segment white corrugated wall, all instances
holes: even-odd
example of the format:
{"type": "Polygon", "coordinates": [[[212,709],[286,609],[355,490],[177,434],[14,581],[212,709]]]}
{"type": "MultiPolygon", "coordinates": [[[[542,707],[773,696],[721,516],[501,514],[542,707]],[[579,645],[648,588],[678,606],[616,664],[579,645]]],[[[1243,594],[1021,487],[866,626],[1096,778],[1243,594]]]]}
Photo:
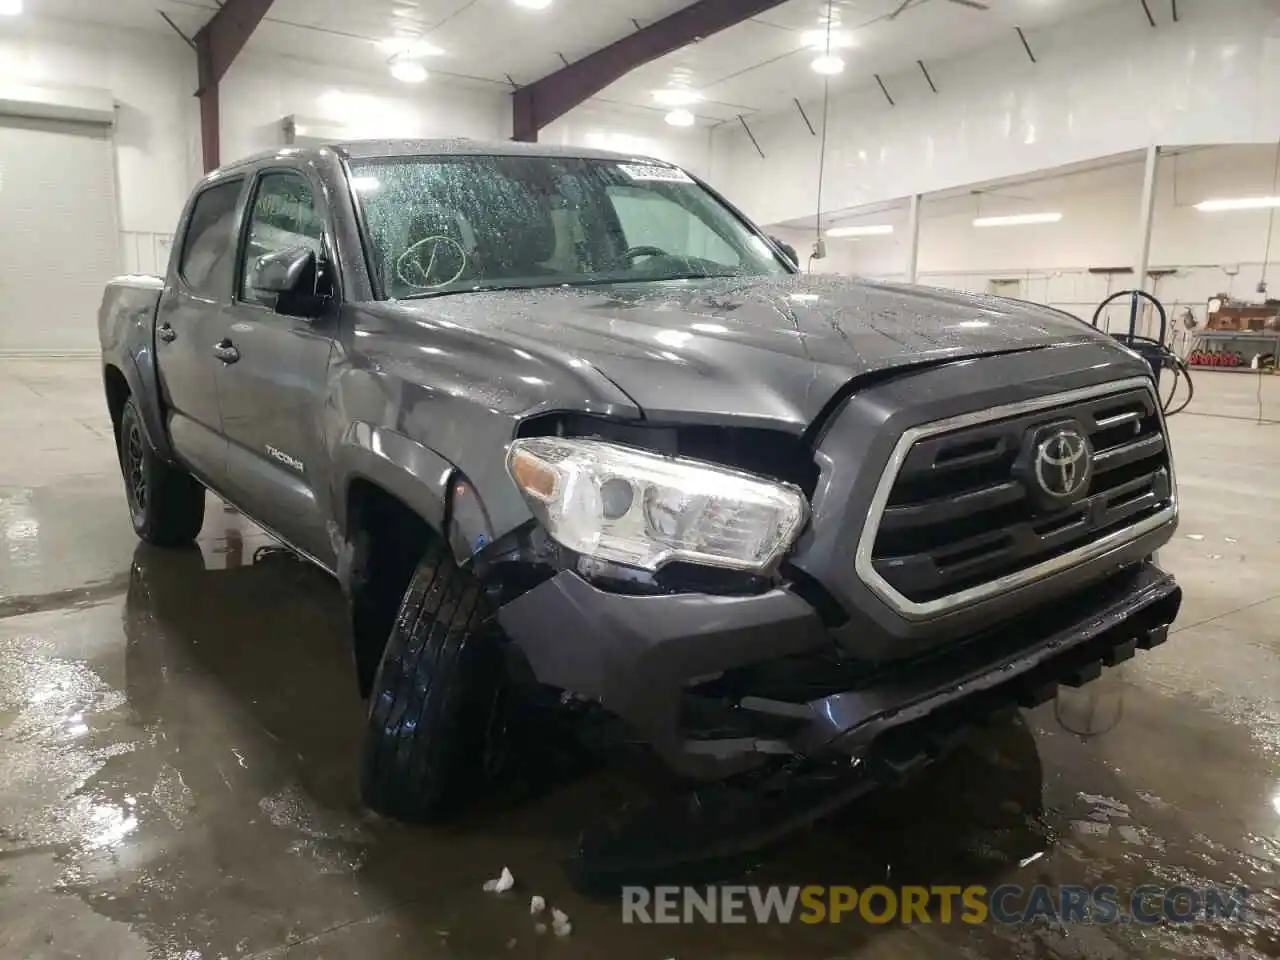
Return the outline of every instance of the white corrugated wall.
{"type": "Polygon", "coordinates": [[[111,128],[108,124],[0,115],[0,354],[97,352],[96,316],[105,282],[121,270],[120,239],[111,128]]]}

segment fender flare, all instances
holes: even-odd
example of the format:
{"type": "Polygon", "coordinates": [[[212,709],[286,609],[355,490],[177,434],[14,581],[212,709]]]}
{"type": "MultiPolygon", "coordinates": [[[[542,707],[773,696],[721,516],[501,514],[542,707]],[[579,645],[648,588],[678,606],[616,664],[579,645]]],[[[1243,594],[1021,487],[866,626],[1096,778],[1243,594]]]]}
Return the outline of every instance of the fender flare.
{"type": "Polygon", "coordinates": [[[369,610],[361,601],[369,584],[368,569],[374,544],[352,527],[353,518],[348,515],[350,488],[356,480],[371,483],[398,500],[438,536],[448,531],[450,544],[485,542],[492,539],[474,518],[486,516],[474,490],[452,463],[428,447],[392,430],[357,421],[348,428],[333,455],[333,495],[334,519],[329,529],[336,559],[335,572],[348,603],[351,618],[353,654],[357,670],[357,679],[362,695],[369,694],[387,636],[376,620],[361,627],[359,610],[369,610]]]}
{"type": "Polygon", "coordinates": [[[140,412],[144,430],[152,447],[164,460],[171,462],[175,459],[169,440],[159,397],[158,381],[152,352],[145,348],[134,352],[124,352],[117,358],[107,358],[107,364],[121,370],[132,398],[140,412]]]}
{"type": "Polygon", "coordinates": [[[474,554],[493,540],[492,526],[478,491],[454,464],[430,448],[396,431],[358,421],[349,426],[334,457],[336,486],[334,497],[337,547],[340,579],[350,576],[348,494],[351,483],[358,478],[373,483],[395,497],[418,515],[435,533],[446,536],[459,563],[468,562],[474,554]]]}

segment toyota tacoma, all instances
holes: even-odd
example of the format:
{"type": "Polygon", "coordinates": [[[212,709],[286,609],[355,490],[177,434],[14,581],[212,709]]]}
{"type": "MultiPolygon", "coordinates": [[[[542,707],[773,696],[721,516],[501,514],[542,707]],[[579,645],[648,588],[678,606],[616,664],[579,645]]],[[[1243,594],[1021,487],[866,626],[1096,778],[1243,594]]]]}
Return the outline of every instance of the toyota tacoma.
{"type": "Polygon", "coordinates": [[[283,150],[237,162],[204,178],[185,207],[165,278],[121,277],[107,287],[99,319],[106,391],[133,527],[148,544],[189,545],[202,529],[207,488],[337,579],[347,597],[355,676],[369,703],[362,789],[372,808],[404,819],[429,820],[458,810],[500,771],[516,705],[536,703],[641,743],[684,780],[730,782],[796,764],[914,764],[972,720],[1041,701],[1165,640],[1182,594],[1153,558],[1177,525],[1177,486],[1153,371],[1135,353],[1065,313],[1024,302],[866,280],[804,275],[780,245],[694,176],[659,160],[589,150],[461,141],[385,141],[283,150]]]}

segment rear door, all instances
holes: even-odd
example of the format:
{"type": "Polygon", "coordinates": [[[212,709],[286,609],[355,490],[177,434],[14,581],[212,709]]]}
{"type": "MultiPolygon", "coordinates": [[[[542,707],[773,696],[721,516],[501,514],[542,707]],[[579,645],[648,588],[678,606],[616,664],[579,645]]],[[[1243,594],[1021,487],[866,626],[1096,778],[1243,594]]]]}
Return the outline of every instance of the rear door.
{"type": "Polygon", "coordinates": [[[259,257],[295,246],[309,246],[318,253],[327,248],[327,212],[319,185],[303,168],[275,167],[260,171],[253,185],[236,270],[231,323],[222,346],[229,351],[217,374],[224,432],[228,440],[228,494],[257,521],[325,564],[332,564],[334,553],[324,519],[328,514],[322,483],[327,476],[322,417],[327,395],[327,374],[338,310],[313,320],[281,315],[254,293],[249,282],[251,268],[259,257]]]}
{"type": "Polygon", "coordinates": [[[193,200],[158,309],[155,344],[161,390],[169,417],[169,430],[176,453],[193,472],[218,489],[225,478],[225,451],[217,388],[218,361],[214,349],[229,321],[237,239],[245,177],[218,181],[199,192],[193,200]]]}

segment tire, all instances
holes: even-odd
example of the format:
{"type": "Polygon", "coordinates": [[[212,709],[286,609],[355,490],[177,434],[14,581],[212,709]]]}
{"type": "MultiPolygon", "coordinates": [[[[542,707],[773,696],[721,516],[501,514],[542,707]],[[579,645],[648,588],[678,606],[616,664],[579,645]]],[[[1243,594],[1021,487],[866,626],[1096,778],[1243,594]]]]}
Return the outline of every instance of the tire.
{"type": "Polygon", "coordinates": [[[503,764],[508,736],[509,695],[501,639],[479,580],[456,565],[444,544],[433,544],[420,562],[407,589],[375,677],[369,707],[362,770],[362,794],[366,805],[381,814],[409,822],[440,821],[458,812],[493,782],[503,764]]]}
{"type": "Polygon", "coordinates": [[[203,526],[205,507],[205,490],[187,471],[163,461],[152,447],[143,428],[140,415],[132,399],[125,403],[121,414],[119,433],[119,456],[133,528],[140,539],[150,544],[163,547],[185,546],[194,541],[203,526]]]}

